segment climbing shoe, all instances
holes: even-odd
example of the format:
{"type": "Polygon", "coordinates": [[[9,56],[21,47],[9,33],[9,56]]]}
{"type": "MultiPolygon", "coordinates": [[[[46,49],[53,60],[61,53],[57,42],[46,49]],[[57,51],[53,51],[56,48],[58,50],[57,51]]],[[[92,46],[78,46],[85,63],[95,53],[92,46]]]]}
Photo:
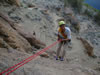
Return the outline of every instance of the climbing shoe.
{"type": "Polygon", "coordinates": [[[64,60],[61,56],[60,61],[64,61],[64,60]]]}
{"type": "Polygon", "coordinates": [[[58,58],[59,57],[55,56],[56,60],[58,60],[58,58]]]}

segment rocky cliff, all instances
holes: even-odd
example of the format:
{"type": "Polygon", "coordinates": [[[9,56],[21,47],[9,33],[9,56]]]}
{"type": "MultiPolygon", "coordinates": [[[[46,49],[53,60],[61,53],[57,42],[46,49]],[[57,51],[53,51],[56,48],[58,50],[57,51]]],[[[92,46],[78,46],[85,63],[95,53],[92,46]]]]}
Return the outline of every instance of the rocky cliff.
{"type": "Polygon", "coordinates": [[[65,59],[63,62],[55,60],[54,55],[55,57],[56,53],[57,45],[47,51],[23,66],[12,73],[10,74],[13,75],[67,75],[99,75],[100,73],[100,51],[99,53],[100,45],[100,27],[90,18],[83,14],[76,13],[72,7],[64,7],[64,4],[62,0],[20,0],[20,4],[16,6],[16,4],[12,5],[9,4],[1,1],[0,6],[0,72],[1,72],[19,62],[32,55],[36,53],[42,49],[56,41],[57,37],[56,35],[58,26],[58,21],[62,19],[64,20],[71,29],[72,33],[72,43],[70,48],[66,49],[67,53],[65,59]]]}

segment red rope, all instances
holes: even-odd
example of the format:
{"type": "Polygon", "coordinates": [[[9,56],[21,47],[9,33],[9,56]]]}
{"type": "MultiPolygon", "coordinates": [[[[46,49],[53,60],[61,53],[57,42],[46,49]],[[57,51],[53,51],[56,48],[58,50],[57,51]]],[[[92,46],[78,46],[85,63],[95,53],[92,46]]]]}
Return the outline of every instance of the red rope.
{"type": "Polygon", "coordinates": [[[23,61],[19,62],[18,64],[15,64],[15,65],[7,69],[6,70],[0,73],[0,75],[1,75],[7,72],[8,72],[6,75],[8,75],[25,64],[27,63],[36,57],[38,56],[53,46],[56,45],[57,43],[60,42],[61,40],[57,41],[49,46],[41,50],[41,51],[40,51],[35,54],[23,60],[23,61]],[[16,67],[17,65],[18,67],[16,67]],[[13,69],[14,67],[15,69],[13,69]],[[11,69],[13,69],[12,71],[11,69]],[[10,72],[8,72],[9,70],[10,72]],[[24,63],[22,64],[22,63],[24,63]],[[18,65],[19,65],[19,66],[18,65]],[[16,67],[16,68],[15,67],[16,67]],[[11,71],[10,71],[11,70],[11,71]]]}

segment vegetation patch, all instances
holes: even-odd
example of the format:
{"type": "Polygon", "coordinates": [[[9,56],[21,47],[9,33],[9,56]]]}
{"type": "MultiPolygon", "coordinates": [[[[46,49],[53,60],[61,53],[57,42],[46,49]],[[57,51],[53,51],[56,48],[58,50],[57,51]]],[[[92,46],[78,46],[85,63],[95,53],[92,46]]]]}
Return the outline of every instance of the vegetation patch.
{"type": "Polygon", "coordinates": [[[97,13],[94,17],[95,23],[96,21],[99,25],[100,27],[100,11],[98,12],[97,13]]]}
{"type": "Polygon", "coordinates": [[[74,8],[78,10],[78,12],[80,12],[82,7],[83,3],[84,0],[64,0],[64,3],[65,7],[68,6],[72,6],[74,8]]]}

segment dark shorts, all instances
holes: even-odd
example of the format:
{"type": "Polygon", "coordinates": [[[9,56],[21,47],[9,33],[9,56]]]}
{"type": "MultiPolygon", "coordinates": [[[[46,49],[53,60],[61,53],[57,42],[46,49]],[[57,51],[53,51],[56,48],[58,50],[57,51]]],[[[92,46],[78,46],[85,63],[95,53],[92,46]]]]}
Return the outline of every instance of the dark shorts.
{"type": "Polygon", "coordinates": [[[66,40],[68,41],[61,41],[61,44],[67,44],[71,42],[71,40],[66,40]]]}

